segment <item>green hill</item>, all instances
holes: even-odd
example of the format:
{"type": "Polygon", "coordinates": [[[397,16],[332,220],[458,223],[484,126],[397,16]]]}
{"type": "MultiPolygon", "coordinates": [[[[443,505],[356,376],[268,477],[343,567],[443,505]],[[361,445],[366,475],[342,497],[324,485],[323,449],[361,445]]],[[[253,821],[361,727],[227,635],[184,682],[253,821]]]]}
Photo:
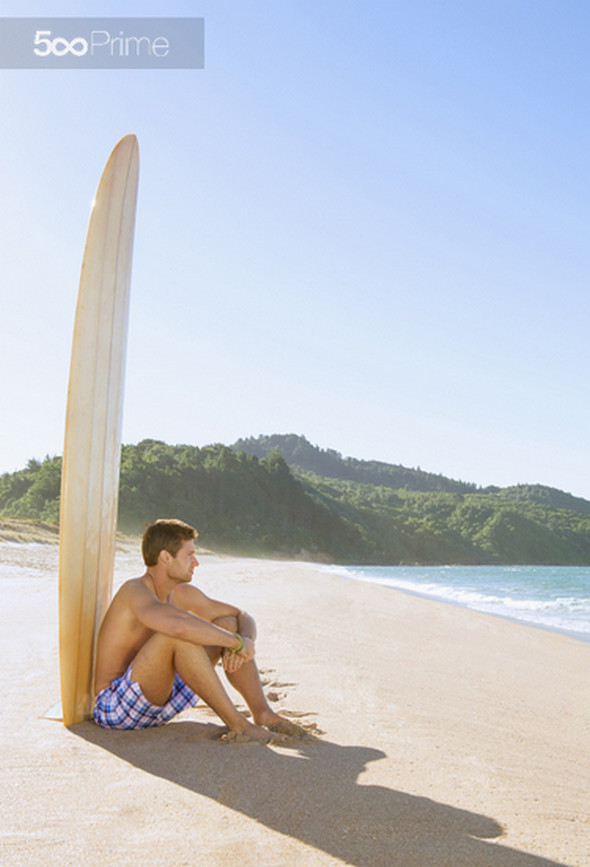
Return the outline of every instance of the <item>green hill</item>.
{"type": "Polygon", "coordinates": [[[351,457],[343,458],[341,454],[331,449],[321,449],[313,445],[304,437],[293,434],[252,437],[238,440],[232,447],[236,452],[243,451],[262,459],[274,449],[278,449],[287,463],[292,468],[324,477],[341,480],[388,487],[395,489],[402,488],[415,491],[430,492],[436,491],[455,492],[468,492],[476,490],[477,486],[419,470],[381,462],[360,460],[351,457]]]}
{"type": "MultiPolygon", "coordinates": [[[[342,457],[337,452],[319,449],[300,436],[272,436],[238,441],[232,448],[220,444],[199,448],[187,445],[171,446],[153,439],[122,447],[119,510],[119,530],[135,534],[156,517],[178,516],[198,527],[202,546],[230,553],[281,556],[347,563],[399,564],[404,563],[523,564],[590,565],[590,502],[541,485],[478,489],[466,483],[394,465],[342,457]]],[[[59,516],[61,457],[47,457],[43,462],[32,461],[21,471],[0,476],[0,514],[56,524],[59,516]]]]}

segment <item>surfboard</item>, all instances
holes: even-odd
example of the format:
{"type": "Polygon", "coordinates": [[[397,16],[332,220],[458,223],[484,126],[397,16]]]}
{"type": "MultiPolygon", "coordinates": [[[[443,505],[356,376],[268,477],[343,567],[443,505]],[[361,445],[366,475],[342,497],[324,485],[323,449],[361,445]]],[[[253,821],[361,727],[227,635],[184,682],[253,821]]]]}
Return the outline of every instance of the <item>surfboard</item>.
{"type": "Polygon", "coordinates": [[[96,640],[99,626],[111,596],[115,552],[123,393],[132,255],[139,167],[138,145],[135,135],[127,135],[116,145],[103,171],[92,207],[82,263],[74,327],[68,391],[61,489],[59,558],[59,611],[61,696],[63,722],[67,727],[90,716],[93,693],[93,674],[96,640]]]}

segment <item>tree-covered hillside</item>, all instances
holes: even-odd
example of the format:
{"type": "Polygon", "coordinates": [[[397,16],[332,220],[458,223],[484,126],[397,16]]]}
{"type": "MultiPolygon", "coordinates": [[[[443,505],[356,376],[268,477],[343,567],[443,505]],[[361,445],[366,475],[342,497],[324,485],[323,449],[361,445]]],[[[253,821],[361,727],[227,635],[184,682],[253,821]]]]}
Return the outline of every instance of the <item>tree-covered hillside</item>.
{"type": "Polygon", "coordinates": [[[301,474],[300,479],[305,490],[332,510],[355,524],[361,536],[365,562],[388,564],[406,563],[437,564],[544,564],[581,565],[590,564],[590,518],[576,512],[550,508],[522,499],[517,503],[502,493],[428,493],[359,484],[301,474]]]}
{"type": "MultiPolygon", "coordinates": [[[[262,457],[218,444],[201,448],[186,445],[172,446],[151,439],[122,448],[118,528],[125,532],[141,532],[145,524],[158,517],[180,517],[198,528],[201,545],[230,553],[301,557],[336,562],[390,564],[408,563],[521,564],[590,565],[590,502],[541,485],[479,490],[473,486],[429,474],[380,463],[344,459],[335,452],[321,452],[301,438],[269,438],[288,441],[291,468],[279,450],[258,442],[262,457]],[[308,470],[313,461],[317,471],[308,470]],[[396,486],[395,478],[406,480],[396,486]]],[[[60,457],[47,457],[44,462],[32,461],[21,471],[0,476],[0,515],[58,522],[61,466],[60,457]]],[[[243,441],[251,452],[257,440],[243,441]]]]}
{"type": "MultiPolygon", "coordinates": [[[[338,556],[344,560],[354,559],[359,546],[357,533],[328,508],[305,492],[277,450],[262,461],[219,444],[200,448],[186,445],[172,446],[154,440],[145,440],[136,445],[123,445],[121,459],[118,527],[124,533],[141,533],[146,524],[159,517],[180,517],[199,529],[201,544],[224,551],[248,554],[282,553],[291,556],[324,556],[328,559],[338,556]]],[[[61,457],[47,457],[43,463],[32,460],[24,470],[0,476],[0,515],[55,522],[59,520],[61,457]]]]}
{"type": "Polygon", "coordinates": [[[252,437],[238,440],[232,447],[236,452],[243,451],[263,459],[272,449],[278,449],[290,467],[323,477],[389,487],[394,489],[405,488],[409,490],[427,492],[437,491],[454,492],[467,492],[476,490],[477,486],[419,470],[381,462],[360,460],[350,457],[344,458],[337,451],[329,449],[321,449],[313,445],[304,437],[293,434],[252,437]]]}

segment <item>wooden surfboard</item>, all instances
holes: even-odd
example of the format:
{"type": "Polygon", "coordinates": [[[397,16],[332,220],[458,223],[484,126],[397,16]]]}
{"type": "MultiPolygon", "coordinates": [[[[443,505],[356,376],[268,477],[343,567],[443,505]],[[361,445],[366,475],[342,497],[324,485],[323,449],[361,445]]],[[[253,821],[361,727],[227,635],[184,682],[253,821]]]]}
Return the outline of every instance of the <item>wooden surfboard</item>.
{"type": "Polygon", "coordinates": [[[115,548],[121,437],[122,406],[132,253],[138,180],[138,145],[135,135],[127,135],[116,145],[104,169],[92,208],[82,264],[73,339],[67,406],[61,492],[59,572],[60,666],[63,723],[68,726],[81,721],[91,713],[96,635],[111,595],[115,548]]]}

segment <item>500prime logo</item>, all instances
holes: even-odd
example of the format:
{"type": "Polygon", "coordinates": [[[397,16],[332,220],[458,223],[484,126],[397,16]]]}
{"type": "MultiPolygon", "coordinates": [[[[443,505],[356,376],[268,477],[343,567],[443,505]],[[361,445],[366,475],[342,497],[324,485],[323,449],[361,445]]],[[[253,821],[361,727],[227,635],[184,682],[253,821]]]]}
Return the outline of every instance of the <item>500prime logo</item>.
{"type": "Polygon", "coordinates": [[[39,18],[0,18],[0,68],[65,69],[204,69],[204,18],[123,18],[75,18],[61,17],[39,18]]]}
{"type": "Polygon", "coordinates": [[[118,36],[112,36],[108,30],[91,30],[88,39],[82,36],[77,36],[69,40],[61,36],[53,36],[52,30],[36,30],[34,38],[34,53],[41,58],[51,56],[62,57],[69,54],[76,57],[91,56],[129,57],[152,56],[157,58],[167,56],[170,49],[169,40],[163,36],[152,38],[148,36],[125,36],[122,30],[118,36]]]}

